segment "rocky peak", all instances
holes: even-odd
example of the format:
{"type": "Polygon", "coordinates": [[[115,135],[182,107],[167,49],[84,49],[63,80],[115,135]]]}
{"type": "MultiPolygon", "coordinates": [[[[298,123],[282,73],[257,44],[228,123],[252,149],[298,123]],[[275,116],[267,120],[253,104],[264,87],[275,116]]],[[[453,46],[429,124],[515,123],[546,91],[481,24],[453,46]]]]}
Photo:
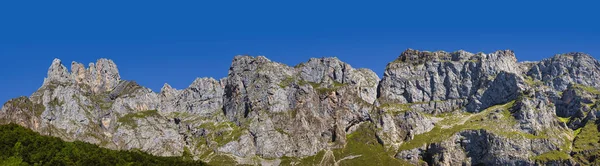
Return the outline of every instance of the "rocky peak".
{"type": "MultiPolygon", "coordinates": [[[[408,49],[401,53],[401,54],[395,62],[409,62],[415,64],[421,64],[427,61],[431,61],[444,60],[448,61],[452,59],[452,58],[449,53],[442,51],[431,52],[429,51],[421,51],[412,49],[408,49]]],[[[462,53],[464,52],[459,52],[462,53]]]]}
{"type": "Polygon", "coordinates": [[[270,60],[263,56],[259,56],[255,57],[244,55],[237,55],[239,56],[235,56],[233,60],[230,68],[229,73],[235,73],[241,71],[246,71],[256,69],[259,65],[271,62],[270,60]]]}
{"type": "Polygon", "coordinates": [[[48,75],[46,79],[42,88],[49,86],[53,84],[52,86],[61,85],[69,85],[73,83],[79,85],[83,88],[90,88],[84,90],[88,90],[94,93],[98,93],[107,91],[111,90],[117,86],[121,80],[116,64],[112,60],[104,59],[99,59],[96,64],[92,63],[89,64],[89,68],[86,69],[83,64],[73,61],[71,64],[71,74],[67,69],[62,63],[61,59],[54,59],[48,71],[48,75]]]}
{"type": "Polygon", "coordinates": [[[173,88],[167,83],[165,83],[161,89],[161,92],[166,92],[174,90],[177,90],[173,88]]]}
{"type": "Polygon", "coordinates": [[[104,59],[100,59],[95,63],[90,63],[88,68],[86,69],[83,64],[76,62],[72,62],[71,71],[72,69],[71,78],[72,80],[79,85],[83,85],[90,88],[91,92],[97,93],[106,91],[111,90],[117,86],[121,80],[118,69],[116,65],[112,60],[104,59]]]}
{"type": "MultiPolygon", "coordinates": [[[[512,73],[518,73],[519,68],[513,51],[507,50],[503,50],[488,54],[480,53],[474,54],[461,50],[450,53],[442,51],[431,52],[408,49],[400,55],[398,59],[390,63],[386,69],[384,76],[379,86],[379,93],[380,102],[387,103],[424,103],[429,106],[417,106],[428,112],[435,111],[439,111],[443,112],[457,109],[468,103],[471,105],[481,105],[480,98],[483,93],[498,74],[503,72],[512,73]]],[[[477,112],[478,109],[468,110],[477,112]]],[[[517,86],[512,83],[511,86],[517,86]]]]}
{"type": "Polygon", "coordinates": [[[588,86],[600,87],[600,63],[595,59],[589,55],[584,53],[574,52],[575,53],[559,54],[554,56],[554,57],[543,60],[531,67],[527,73],[528,76],[535,80],[540,80],[546,85],[550,86],[557,90],[561,91],[566,90],[570,83],[581,84],[588,86]]]}
{"type": "Polygon", "coordinates": [[[190,88],[202,88],[212,86],[220,86],[219,81],[218,81],[213,78],[208,78],[204,77],[206,78],[196,78],[190,86],[190,88]]]}
{"type": "Polygon", "coordinates": [[[340,83],[344,83],[348,82],[348,77],[349,73],[352,68],[351,66],[345,63],[340,61],[339,59],[334,57],[335,58],[311,58],[308,62],[304,63],[300,69],[300,76],[304,79],[310,82],[320,83],[329,80],[334,81],[340,83]]]}
{"type": "Polygon", "coordinates": [[[52,83],[70,83],[72,80],[70,78],[69,72],[60,59],[54,59],[51,65],[48,70],[46,80],[44,81],[44,85],[52,83]]]}
{"type": "MultiPolygon", "coordinates": [[[[93,80],[91,81],[92,85],[92,89],[94,92],[98,92],[110,90],[116,86],[120,81],[120,75],[118,69],[116,65],[112,60],[104,59],[99,59],[95,65],[95,71],[91,71],[91,77],[93,80]]],[[[91,66],[89,70],[92,70],[91,66]]]]}
{"type": "Polygon", "coordinates": [[[177,90],[173,88],[167,83],[165,83],[161,89],[160,92],[160,94],[164,97],[168,99],[172,99],[173,98],[178,94],[178,90],[177,90]]]}
{"type": "Polygon", "coordinates": [[[497,74],[502,71],[513,73],[519,73],[519,69],[516,57],[513,51],[511,50],[500,50],[493,53],[487,54],[480,54],[482,58],[481,59],[481,70],[483,75],[492,75],[497,74]]]}

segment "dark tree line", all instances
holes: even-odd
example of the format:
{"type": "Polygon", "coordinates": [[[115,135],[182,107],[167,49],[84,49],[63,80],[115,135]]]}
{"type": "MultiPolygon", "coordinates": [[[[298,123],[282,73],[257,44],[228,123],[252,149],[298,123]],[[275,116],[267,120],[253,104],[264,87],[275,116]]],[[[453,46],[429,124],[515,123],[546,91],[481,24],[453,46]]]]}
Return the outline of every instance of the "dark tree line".
{"type": "Polygon", "coordinates": [[[178,157],[159,157],[150,155],[150,154],[138,151],[120,151],[101,148],[96,145],[78,141],[72,142],[67,142],[55,137],[43,136],[31,130],[15,124],[10,124],[6,125],[0,125],[0,165],[71,165],[82,165],[89,166],[98,165],[102,166],[113,165],[169,165],[173,166],[178,165],[207,165],[200,161],[195,161],[178,157]]]}

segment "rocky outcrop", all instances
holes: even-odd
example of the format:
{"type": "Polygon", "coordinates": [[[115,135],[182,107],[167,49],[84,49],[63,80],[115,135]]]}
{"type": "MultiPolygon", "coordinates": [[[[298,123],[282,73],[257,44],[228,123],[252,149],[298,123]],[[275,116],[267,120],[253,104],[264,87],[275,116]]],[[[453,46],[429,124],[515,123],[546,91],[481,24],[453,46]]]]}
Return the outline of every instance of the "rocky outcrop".
{"type": "Polygon", "coordinates": [[[161,90],[160,97],[161,108],[159,110],[165,114],[177,112],[180,113],[187,113],[202,116],[209,116],[215,113],[220,112],[223,106],[223,95],[224,91],[220,82],[212,78],[197,78],[189,87],[183,90],[178,90],[174,89],[166,83],[161,90]]]}
{"type": "Polygon", "coordinates": [[[524,139],[510,139],[490,133],[484,130],[472,130],[458,133],[450,139],[440,143],[433,144],[426,150],[425,155],[428,158],[430,165],[535,165],[530,159],[530,155],[539,155],[543,153],[557,149],[555,145],[548,141],[542,140],[534,140],[532,141],[524,139]]]}
{"type": "Polygon", "coordinates": [[[575,129],[581,128],[586,124],[589,119],[595,119],[598,114],[598,111],[600,111],[600,91],[592,87],[585,86],[580,84],[570,84],[567,88],[562,94],[561,98],[556,101],[556,114],[561,117],[567,119],[566,122],[570,128],[575,129]]]}
{"type": "Polygon", "coordinates": [[[536,80],[541,80],[546,85],[552,87],[557,90],[560,91],[566,90],[569,84],[580,84],[588,86],[600,87],[600,63],[595,59],[589,55],[584,53],[574,52],[575,53],[558,54],[551,58],[543,60],[531,67],[527,74],[529,76],[536,80]]]}
{"type": "Polygon", "coordinates": [[[77,63],[73,61],[71,70],[72,72],[71,76],[77,84],[82,84],[90,87],[91,91],[95,93],[104,92],[113,89],[118,84],[120,80],[120,76],[116,64],[112,60],[104,59],[99,59],[96,64],[92,63],[89,64],[89,68],[85,69],[82,64],[77,63]]]}
{"type": "MultiPolygon", "coordinates": [[[[256,149],[244,156],[255,154],[260,156],[269,158],[287,156],[311,156],[327,148],[343,145],[345,140],[345,136],[353,126],[360,122],[369,120],[370,102],[376,96],[368,93],[376,90],[378,78],[373,72],[353,69],[348,65],[335,58],[312,59],[307,62],[293,68],[279,63],[274,63],[264,57],[237,56],[234,60],[225,87],[224,113],[232,121],[248,130],[255,143],[256,149]]],[[[229,146],[234,149],[240,149],[241,147],[229,146]]],[[[240,143],[233,143],[239,146],[246,146],[240,143]]]]}
{"type": "Polygon", "coordinates": [[[14,123],[32,129],[39,129],[41,120],[40,116],[45,109],[43,105],[34,103],[26,97],[20,97],[18,98],[12,99],[5,103],[2,108],[0,116],[0,122],[3,124],[10,123],[14,123]]]}
{"type": "MultiPolygon", "coordinates": [[[[462,51],[450,52],[431,52],[408,49],[394,61],[388,64],[382,79],[369,69],[356,69],[336,58],[312,58],[293,67],[272,61],[264,57],[234,56],[227,78],[196,78],[187,89],[175,89],[166,83],[158,93],[131,81],[121,80],[117,67],[112,60],[101,59],[86,68],[82,63],[72,62],[70,73],[58,58],[53,61],[42,86],[29,97],[16,98],[5,103],[0,111],[0,123],[16,123],[46,135],[56,136],[69,141],[79,140],[114,149],[126,150],[137,149],[161,156],[188,156],[215,164],[288,165],[343,165],[348,163],[369,164],[363,162],[408,163],[419,165],[575,165],[582,163],[593,163],[594,157],[584,158],[590,162],[570,156],[580,154],[592,155],[581,151],[575,140],[583,138],[574,131],[596,121],[600,107],[599,75],[600,63],[588,55],[581,53],[562,54],[537,62],[518,62],[510,49],[487,54],[462,51]]],[[[585,133],[596,131],[591,126],[585,133]]]]}
{"type": "Polygon", "coordinates": [[[441,51],[435,52],[419,51],[409,49],[400,55],[398,59],[388,64],[382,80],[379,87],[379,101],[383,103],[416,103],[430,105],[435,102],[436,107],[430,107],[422,110],[429,113],[438,113],[451,112],[467,105],[472,105],[465,111],[472,112],[479,112],[481,108],[493,103],[485,103],[480,101],[482,96],[487,88],[497,75],[502,72],[516,74],[518,69],[515,56],[513,52],[508,50],[487,54],[480,53],[474,54],[463,51],[459,51],[451,53],[441,51]]]}

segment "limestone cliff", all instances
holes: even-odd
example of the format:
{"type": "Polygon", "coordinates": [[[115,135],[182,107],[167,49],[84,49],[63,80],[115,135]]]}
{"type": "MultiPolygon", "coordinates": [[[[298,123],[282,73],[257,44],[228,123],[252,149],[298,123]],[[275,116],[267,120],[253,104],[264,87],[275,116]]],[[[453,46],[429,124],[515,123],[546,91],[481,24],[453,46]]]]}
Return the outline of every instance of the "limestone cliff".
{"type": "Polygon", "coordinates": [[[593,164],[600,149],[588,145],[600,141],[596,118],[600,107],[600,63],[591,56],[581,53],[562,54],[537,62],[518,62],[513,51],[504,50],[491,53],[447,52],[442,51],[432,52],[408,49],[387,66],[382,79],[370,69],[356,69],[336,58],[314,58],[294,66],[273,62],[265,57],[234,56],[227,78],[196,78],[186,89],[174,89],[168,83],[157,93],[132,81],[122,80],[116,64],[109,59],[101,59],[87,66],[72,61],[70,72],[58,58],[52,62],[42,86],[32,96],[15,98],[5,103],[0,112],[0,123],[16,123],[43,134],[59,137],[67,141],[80,140],[113,149],[129,150],[137,149],[161,156],[177,156],[186,155],[218,165],[246,164],[255,165],[495,165],[564,165],[593,164]]]}

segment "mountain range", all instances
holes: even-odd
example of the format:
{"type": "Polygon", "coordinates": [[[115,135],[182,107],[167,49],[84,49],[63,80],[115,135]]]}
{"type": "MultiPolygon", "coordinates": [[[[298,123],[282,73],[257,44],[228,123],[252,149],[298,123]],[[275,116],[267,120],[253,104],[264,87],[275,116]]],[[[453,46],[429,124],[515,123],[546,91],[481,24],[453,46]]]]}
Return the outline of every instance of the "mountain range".
{"type": "Polygon", "coordinates": [[[600,133],[598,129],[600,107],[600,63],[591,56],[584,53],[559,54],[537,62],[518,62],[512,50],[502,50],[491,53],[472,53],[461,50],[453,52],[438,51],[434,52],[409,49],[387,65],[382,78],[369,69],[357,69],[335,58],[312,58],[295,66],[274,62],[262,56],[234,56],[227,78],[197,78],[186,89],[175,89],[166,83],[159,93],[120,77],[116,63],[107,59],[101,59],[87,66],[73,61],[69,70],[58,58],[52,62],[42,86],[30,96],[11,99],[4,104],[0,112],[0,124],[14,123],[44,135],[56,137],[66,141],[81,141],[116,150],[138,150],[158,156],[189,156],[212,165],[593,165],[600,164],[600,133]]]}

